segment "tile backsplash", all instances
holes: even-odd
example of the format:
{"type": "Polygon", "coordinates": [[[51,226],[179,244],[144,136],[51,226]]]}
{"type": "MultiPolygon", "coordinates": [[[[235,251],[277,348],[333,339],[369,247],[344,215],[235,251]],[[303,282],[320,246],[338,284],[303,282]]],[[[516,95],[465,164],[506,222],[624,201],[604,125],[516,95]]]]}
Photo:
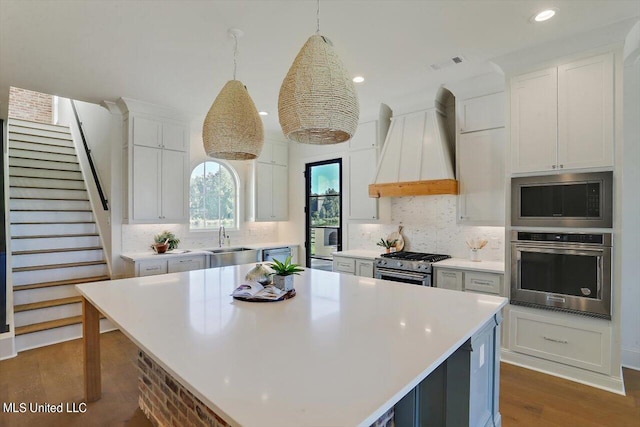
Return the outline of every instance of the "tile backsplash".
{"type": "MultiPolygon", "coordinates": [[[[123,224],[122,229],[122,253],[128,253],[149,251],[155,235],[165,230],[173,232],[180,241],[179,248],[197,249],[213,248],[218,246],[218,231],[189,231],[189,224],[137,224],[131,225],[123,224]]],[[[227,230],[232,246],[246,244],[251,244],[273,242],[278,240],[278,228],[277,223],[273,222],[256,223],[244,222],[239,230],[227,230]]]]}
{"type": "Polygon", "coordinates": [[[480,251],[480,259],[490,261],[503,261],[505,253],[504,241],[505,237],[505,227],[486,227],[457,225],[456,220],[456,195],[444,195],[440,196],[422,196],[393,198],[391,204],[391,224],[363,224],[349,223],[348,228],[348,249],[361,249],[376,250],[381,248],[375,245],[380,239],[397,230],[398,225],[402,225],[405,244],[405,250],[420,252],[439,253],[448,254],[456,258],[469,258],[469,250],[465,243],[466,239],[481,238],[488,240],[488,244],[480,251]]]}

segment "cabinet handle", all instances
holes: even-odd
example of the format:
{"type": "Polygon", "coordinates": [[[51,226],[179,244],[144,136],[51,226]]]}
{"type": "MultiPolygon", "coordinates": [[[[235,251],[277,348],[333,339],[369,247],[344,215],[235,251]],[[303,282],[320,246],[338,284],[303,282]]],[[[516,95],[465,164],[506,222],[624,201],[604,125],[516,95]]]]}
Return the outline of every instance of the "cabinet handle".
{"type": "Polygon", "coordinates": [[[549,341],[557,343],[566,344],[568,344],[568,341],[564,340],[557,339],[553,338],[548,338],[550,337],[543,336],[543,339],[549,341]]]}
{"type": "Polygon", "coordinates": [[[351,268],[349,267],[351,267],[351,264],[343,263],[338,262],[338,266],[343,267],[351,268]]]}
{"type": "Polygon", "coordinates": [[[559,165],[561,169],[562,168],[565,166],[562,164],[559,165]]]}
{"type": "Polygon", "coordinates": [[[493,284],[492,282],[480,280],[472,280],[472,284],[473,283],[481,285],[492,286],[493,284]]]}
{"type": "Polygon", "coordinates": [[[450,272],[442,272],[442,275],[448,277],[456,277],[457,275],[456,273],[450,272]]]}
{"type": "Polygon", "coordinates": [[[552,165],[552,169],[556,169],[556,165],[552,165]]]}
{"type": "Polygon", "coordinates": [[[154,267],[147,267],[143,270],[148,271],[155,271],[160,269],[160,267],[158,266],[154,267]]]}

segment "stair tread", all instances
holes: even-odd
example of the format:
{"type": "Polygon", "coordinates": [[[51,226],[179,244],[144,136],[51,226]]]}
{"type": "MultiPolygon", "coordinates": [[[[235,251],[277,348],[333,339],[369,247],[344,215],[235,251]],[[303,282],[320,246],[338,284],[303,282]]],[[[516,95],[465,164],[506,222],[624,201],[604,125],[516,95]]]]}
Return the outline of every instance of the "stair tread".
{"type": "Polygon", "coordinates": [[[11,239],[23,239],[46,238],[56,238],[79,237],[96,237],[100,235],[97,233],[83,233],[79,234],[69,234],[47,235],[40,235],[18,236],[11,236],[11,239]]]}
{"type": "Polygon", "coordinates": [[[17,188],[38,189],[52,190],[73,191],[86,191],[86,189],[84,188],[71,188],[49,187],[35,186],[15,185],[10,185],[10,188],[17,188]]]}
{"type": "MultiPolygon", "coordinates": [[[[76,157],[76,154],[66,153],[52,152],[39,150],[29,149],[31,148],[13,147],[9,146],[9,150],[12,151],[29,152],[38,153],[42,153],[58,155],[65,156],[71,156],[76,157]]],[[[26,141],[22,141],[20,142],[24,142],[26,141]]],[[[72,147],[68,147],[66,148],[70,148],[72,147]]]]}
{"type": "Polygon", "coordinates": [[[91,247],[67,248],[46,249],[17,251],[12,252],[12,256],[26,255],[30,255],[48,253],[68,252],[85,251],[91,251],[102,250],[103,248],[99,246],[93,246],[91,247]]]}
{"type": "Polygon", "coordinates": [[[80,163],[76,160],[77,161],[53,160],[55,159],[34,158],[35,157],[18,156],[9,154],[9,159],[19,159],[32,160],[39,161],[52,162],[59,163],[72,164],[76,164],[80,163]]]}
{"type": "MultiPolygon", "coordinates": [[[[69,132],[69,127],[64,125],[60,125],[51,123],[44,123],[27,119],[9,118],[8,124],[13,126],[28,127],[32,124],[35,125],[54,127],[60,128],[62,133],[63,131],[69,132]],[[27,125],[23,125],[20,123],[27,123],[27,125]]],[[[41,129],[38,127],[30,127],[35,129],[41,129]]]]}
{"type": "Polygon", "coordinates": [[[58,306],[82,302],[82,296],[73,296],[64,298],[49,300],[32,303],[22,304],[14,306],[14,312],[22,312],[26,311],[58,306]]]}
{"type": "Polygon", "coordinates": [[[81,182],[85,181],[82,179],[68,178],[46,177],[45,177],[30,175],[19,175],[11,174],[10,172],[9,177],[12,178],[19,178],[40,179],[58,180],[71,181],[75,181],[81,182]]]}
{"type": "Polygon", "coordinates": [[[34,166],[14,165],[9,164],[9,167],[20,168],[24,168],[40,170],[54,171],[61,172],[76,173],[80,173],[82,172],[78,170],[62,169],[47,167],[38,167],[34,166]]]}
{"type": "Polygon", "coordinates": [[[12,222],[9,224],[14,225],[35,225],[50,224],[54,225],[61,224],[59,225],[68,224],[95,224],[95,221],[36,221],[32,222],[12,222]]]}
{"type": "Polygon", "coordinates": [[[88,209],[56,209],[44,208],[42,209],[11,209],[11,212],[92,212],[92,210],[88,209]]]}
{"type": "Polygon", "coordinates": [[[23,326],[15,328],[15,334],[16,336],[60,327],[65,326],[82,323],[82,315],[72,317],[60,319],[28,325],[23,326]]]}
{"type": "Polygon", "coordinates": [[[46,200],[67,201],[78,201],[87,202],[90,200],[88,199],[77,199],[57,198],[56,198],[34,197],[10,197],[10,200],[46,200]]]}
{"type": "Polygon", "coordinates": [[[97,276],[81,278],[56,281],[50,282],[46,282],[24,285],[13,285],[13,291],[20,291],[25,290],[59,286],[79,284],[101,281],[110,280],[110,276],[104,275],[102,276],[97,276]]]}
{"type": "Polygon", "coordinates": [[[67,268],[97,265],[105,265],[107,261],[104,260],[100,261],[89,261],[69,263],[40,265],[36,266],[22,267],[13,268],[12,271],[13,273],[29,271],[48,270],[50,269],[67,268]]]}

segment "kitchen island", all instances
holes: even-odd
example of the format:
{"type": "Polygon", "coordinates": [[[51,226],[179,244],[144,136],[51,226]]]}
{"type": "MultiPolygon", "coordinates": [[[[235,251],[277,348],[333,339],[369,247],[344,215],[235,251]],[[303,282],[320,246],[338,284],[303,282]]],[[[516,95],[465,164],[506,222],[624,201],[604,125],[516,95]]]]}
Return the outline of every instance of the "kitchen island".
{"type": "Polygon", "coordinates": [[[308,269],[295,278],[297,297],[282,302],[258,303],[235,301],[229,295],[253,264],[77,285],[84,298],[83,305],[85,352],[85,393],[88,402],[100,398],[100,359],[97,323],[101,312],[138,346],[145,356],[206,406],[219,421],[234,426],[369,426],[394,406],[396,426],[417,425],[420,419],[430,419],[430,425],[478,425],[481,420],[501,424],[497,409],[500,311],[508,300],[498,297],[462,293],[308,269]]]}

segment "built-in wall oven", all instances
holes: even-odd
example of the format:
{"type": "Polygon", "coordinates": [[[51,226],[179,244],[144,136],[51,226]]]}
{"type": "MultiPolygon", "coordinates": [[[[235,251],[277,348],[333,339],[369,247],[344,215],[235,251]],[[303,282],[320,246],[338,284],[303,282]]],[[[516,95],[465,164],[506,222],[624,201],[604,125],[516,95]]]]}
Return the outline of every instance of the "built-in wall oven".
{"type": "Polygon", "coordinates": [[[511,226],[544,227],[612,228],[612,188],[613,176],[612,172],[594,172],[592,173],[582,173],[536,176],[512,178],[512,211],[511,226]]]}
{"type": "Polygon", "coordinates": [[[511,238],[511,289],[510,302],[513,304],[552,309],[611,319],[611,281],[612,237],[610,233],[567,233],[512,231],[511,238]]]}

